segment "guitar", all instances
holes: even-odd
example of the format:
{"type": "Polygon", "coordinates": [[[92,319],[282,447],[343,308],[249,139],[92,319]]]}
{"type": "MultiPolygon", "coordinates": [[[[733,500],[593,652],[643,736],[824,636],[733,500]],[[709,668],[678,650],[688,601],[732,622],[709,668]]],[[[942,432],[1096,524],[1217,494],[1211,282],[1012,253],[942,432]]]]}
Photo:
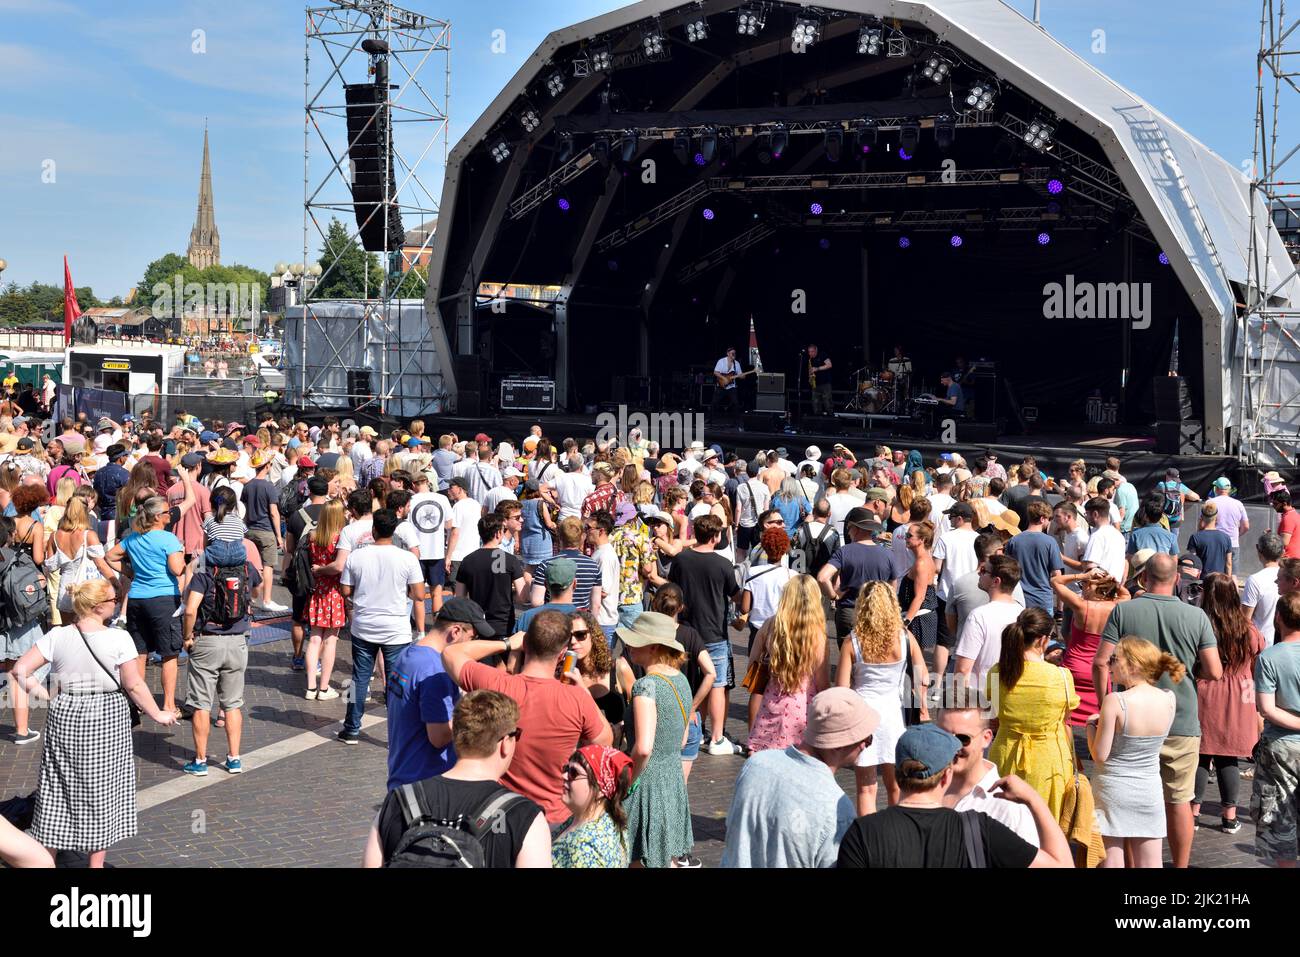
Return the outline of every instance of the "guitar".
{"type": "Polygon", "coordinates": [[[743,379],[753,374],[759,370],[754,369],[734,374],[721,373],[714,371],[714,375],[719,387],[724,389],[728,387],[738,380],[743,379]]]}

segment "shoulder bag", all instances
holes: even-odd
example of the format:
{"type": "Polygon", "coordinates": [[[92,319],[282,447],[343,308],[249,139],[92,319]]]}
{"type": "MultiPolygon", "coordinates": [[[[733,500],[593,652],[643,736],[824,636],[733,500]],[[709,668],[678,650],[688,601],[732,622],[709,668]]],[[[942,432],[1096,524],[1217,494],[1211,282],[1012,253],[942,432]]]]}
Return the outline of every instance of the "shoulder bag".
{"type": "Polygon", "coordinates": [[[78,623],[74,625],[88,651],[99,666],[107,674],[117,687],[118,692],[122,694],[126,700],[130,711],[132,728],[139,727],[142,722],[141,715],[141,710],[132,700],[120,683],[117,677],[102,661],[95,653],[78,623]]]}

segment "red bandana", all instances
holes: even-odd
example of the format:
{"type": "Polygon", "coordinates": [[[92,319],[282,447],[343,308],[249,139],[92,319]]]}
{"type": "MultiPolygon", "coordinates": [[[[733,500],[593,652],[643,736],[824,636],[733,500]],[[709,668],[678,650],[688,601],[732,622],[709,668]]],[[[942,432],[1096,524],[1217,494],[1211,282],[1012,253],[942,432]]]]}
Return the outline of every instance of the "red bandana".
{"type": "Polygon", "coordinates": [[[633,762],[629,756],[614,748],[595,745],[589,745],[578,749],[595,774],[597,787],[606,799],[612,798],[617,788],[617,781],[624,768],[631,766],[633,762]]]}

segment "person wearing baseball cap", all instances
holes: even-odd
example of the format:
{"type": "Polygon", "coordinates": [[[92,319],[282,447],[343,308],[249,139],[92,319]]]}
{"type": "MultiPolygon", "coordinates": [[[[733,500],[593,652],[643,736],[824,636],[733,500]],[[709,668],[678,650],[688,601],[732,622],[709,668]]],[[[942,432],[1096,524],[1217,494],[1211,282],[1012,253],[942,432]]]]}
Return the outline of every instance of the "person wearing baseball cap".
{"type": "Polygon", "coordinates": [[[883,527],[872,511],[863,507],[855,507],[848,512],[844,522],[848,543],[835,551],[828,562],[817,572],[817,581],[822,593],[834,603],[834,620],[837,639],[842,640],[850,635],[855,623],[855,601],[862,585],[869,581],[891,581],[897,577],[890,548],[875,544],[876,537],[883,532],[883,527]]]}
{"type": "Polygon", "coordinates": [[[1239,569],[1240,540],[1241,534],[1249,531],[1250,525],[1244,506],[1235,496],[1236,490],[1227,476],[1220,476],[1213,483],[1206,503],[1207,507],[1212,503],[1217,511],[1217,521],[1216,528],[1227,535],[1231,542],[1232,568],[1239,569]]]}
{"type": "Polygon", "coordinates": [[[954,761],[964,746],[959,738],[932,723],[909,727],[900,738],[895,749],[895,767],[901,793],[899,804],[860,818],[849,827],[841,843],[836,866],[843,868],[1073,868],[1071,848],[1045,800],[1021,778],[1012,775],[999,779],[992,787],[993,796],[1025,805],[1032,814],[1041,846],[1035,848],[1000,821],[979,812],[958,812],[945,805],[946,792],[954,777],[954,761]]]}
{"type": "Polygon", "coordinates": [[[1200,496],[1181,482],[1179,469],[1171,467],[1167,469],[1164,481],[1156,484],[1155,491],[1163,499],[1164,511],[1170,528],[1176,535],[1184,519],[1184,507],[1187,502],[1201,502],[1200,496]]]}
{"type": "Polygon", "coordinates": [[[456,755],[452,743],[452,712],[461,695],[459,687],[447,680],[442,655],[448,646],[477,638],[490,639],[494,633],[481,607],[467,598],[458,597],[445,600],[424,637],[410,646],[392,670],[391,680],[410,692],[388,697],[388,790],[443,774],[456,762],[456,755]]]}
{"type": "Polygon", "coordinates": [[[880,723],[880,715],[851,689],[836,687],[820,692],[811,701],[801,743],[752,755],[745,763],[737,779],[727,817],[727,831],[722,866],[729,868],[827,868],[836,866],[840,842],[855,818],[853,804],[833,778],[837,769],[853,767],[880,723]]]}
{"type": "MultiPolygon", "coordinates": [[[[543,611],[558,611],[567,615],[577,611],[577,606],[572,599],[577,575],[577,564],[572,558],[560,556],[550,559],[545,564],[545,603],[528,609],[519,615],[515,627],[515,631],[527,631],[534,618],[543,611]]],[[[534,585],[541,584],[535,580],[534,585]]]]}

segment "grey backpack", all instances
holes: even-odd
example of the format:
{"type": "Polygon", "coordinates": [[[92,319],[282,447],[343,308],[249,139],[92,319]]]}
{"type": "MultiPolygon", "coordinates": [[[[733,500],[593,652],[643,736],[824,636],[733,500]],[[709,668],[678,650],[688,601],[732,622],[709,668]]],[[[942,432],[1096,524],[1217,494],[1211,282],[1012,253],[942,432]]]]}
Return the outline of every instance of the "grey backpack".
{"type": "Polygon", "coordinates": [[[481,840],[508,811],[515,804],[526,799],[518,794],[506,791],[496,793],[483,804],[468,822],[460,818],[450,821],[436,817],[429,808],[421,790],[416,785],[406,784],[396,789],[398,802],[403,814],[405,830],[386,866],[392,868],[487,868],[485,852],[481,840]]]}

